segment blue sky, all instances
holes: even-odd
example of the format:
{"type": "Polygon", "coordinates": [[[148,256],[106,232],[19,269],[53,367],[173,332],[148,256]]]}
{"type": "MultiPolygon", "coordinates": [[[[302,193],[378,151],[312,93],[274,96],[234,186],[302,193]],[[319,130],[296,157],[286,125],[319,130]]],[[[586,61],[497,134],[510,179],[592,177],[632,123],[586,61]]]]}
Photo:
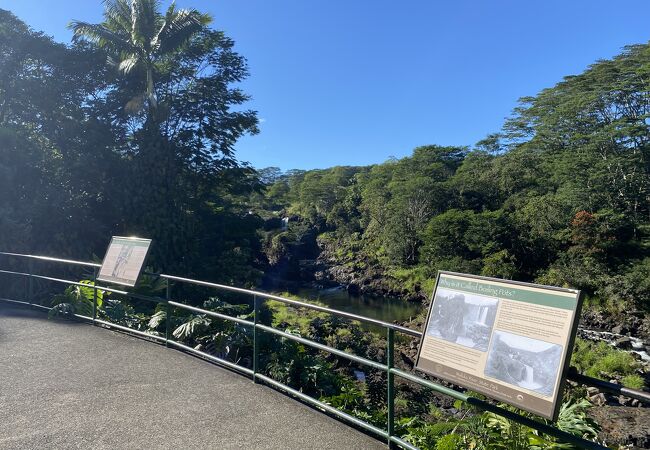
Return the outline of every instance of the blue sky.
{"type": "MultiPolygon", "coordinates": [[[[520,96],[533,95],[561,80],[566,75],[579,73],[596,60],[616,55],[624,45],[647,42],[650,37],[650,2],[643,0],[543,0],[443,1],[325,0],[176,0],[179,7],[190,6],[212,14],[215,28],[223,29],[235,41],[237,50],[248,58],[251,76],[242,87],[254,97],[249,106],[260,113],[261,134],[243,139],[237,145],[238,158],[257,167],[320,168],[336,165],[362,165],[384,162],[389,156],[401,157],[409,155],[414,147],[427,144],[472,145],[488,134],[498,131],[520,96]]],[[[65,25],[72,19],[100,22],[102,8],[100,0],[0,0],[0,7],[12,11],[31,26],[67,43],[71,36],[65,25]]]]}

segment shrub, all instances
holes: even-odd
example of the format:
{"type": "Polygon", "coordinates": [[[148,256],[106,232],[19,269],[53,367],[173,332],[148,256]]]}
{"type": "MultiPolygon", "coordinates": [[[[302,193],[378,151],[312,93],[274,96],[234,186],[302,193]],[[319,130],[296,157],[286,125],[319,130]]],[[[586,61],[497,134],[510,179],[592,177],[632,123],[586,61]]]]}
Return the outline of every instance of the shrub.
{"type": "Polygon", "coordinates": [[[639,367],[638,363],[630,353],[619,350],[613,348],[605,342],[593,342],[577,338],[572,358],[572,364],[576,366],[581,372],[589,376],[597,378],[603,378],[602,372],[612,376],[617,375],[624,377],[628,383],[639,385],[639,381],[643,383],[641,377],[634,377],[635,370],[639,367]]]}

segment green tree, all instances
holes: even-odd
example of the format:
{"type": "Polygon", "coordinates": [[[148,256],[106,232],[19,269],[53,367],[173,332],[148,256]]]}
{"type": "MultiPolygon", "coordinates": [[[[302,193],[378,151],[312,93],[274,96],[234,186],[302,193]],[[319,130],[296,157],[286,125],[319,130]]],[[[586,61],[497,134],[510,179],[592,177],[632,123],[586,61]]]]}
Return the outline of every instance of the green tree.
{"type": "Polygon", "coordinates": [[[124,74],[136,73],[138,77],[142,77],[143,92],[131,100],[127,106],[130,111],[138,111],[146,102],[149,112],[149,119],[157,119],[158,100],[156,85],[161,71],[170,58],[185,48],[192,37],[201,32],[212,19],[206,14],[202,14],[193,9],[177,9],[173,1],[163,16],[159,11],[159,2],[155,0],[106,0],[104,4],[104,22],[100,24],[92,24],[81,21],[73,21],[70,26],[74,33],[74,40],[87,40],[107,51],[111,62],[124,74]]]}
{"type": "MultiPolygon", "coordinates": [[[[210,17],[192,9],[177,9],[173,3],[164,14],[159,11],[159,2],[152,0],[113,0],[105,2],[104,21],[98,25],[77,21],[71,23],[76,42],[84,42],[105,54],[115,77],[102,96],[102,112],[121,126],[128,140],[120,151],[130,160],[127,181],[122,186],[125,202],[121,207],[130,212],[121,225],[125,233],[148,236],[156,241],[152,254],[156,264],[168,270],[181,270],[187,273],[203,266],[194,261],[202,257],[218,258],[210,248],[196,239],[196,235],[211,235],[217,223],[230,223],[246,206],[232,199],[242,200],[241,192],[253,190],[256,183],[251,168],[239,164],[234,155],[234,144],[244,133],[257,133],[257,119],[254,111],[237,108],[248,100],[248,96],[232,85],[248,76],[245,59],[233,51],[234,43],[221,32],[207,28],[210,17]]],[[[238,234],[228,228],[225,233],[238,234]]]]}

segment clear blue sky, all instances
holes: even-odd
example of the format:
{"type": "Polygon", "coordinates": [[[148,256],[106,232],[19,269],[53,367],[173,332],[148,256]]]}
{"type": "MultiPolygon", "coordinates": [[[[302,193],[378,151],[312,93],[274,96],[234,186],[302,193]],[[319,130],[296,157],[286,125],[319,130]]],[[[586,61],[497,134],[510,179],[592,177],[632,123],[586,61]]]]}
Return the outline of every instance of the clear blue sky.
{"type": "MultiPolygon", "coordinates": [[[[419,144],[472,145],[488,134],[498,131],[519,97],[533,94],[560,81],[563,76],[580,72],[597,59],[613,57],[626,44],[647,42],[650,37],[650,3],[646,0],[495,0],[491,1],[275,0],[176,0],[179,7],[190,6],[212,14],[215,27],[223,30],[236,41],[236,49],[248,58],[251,74],[243,88],[254,97],[249,106],[259,111],[261,134],[241,140],[238,146],[238,159],[251,162],[255,167],[319,168],[337,165],[360,165],[383,162],[390,156],[403,157],[419,144]]],[[[9,9],[34,28],[67,42],[71,38],[66,26],[70,19],[100,22],[102,8],[100,0],[0,0],[0,8],[9,9]]]]}

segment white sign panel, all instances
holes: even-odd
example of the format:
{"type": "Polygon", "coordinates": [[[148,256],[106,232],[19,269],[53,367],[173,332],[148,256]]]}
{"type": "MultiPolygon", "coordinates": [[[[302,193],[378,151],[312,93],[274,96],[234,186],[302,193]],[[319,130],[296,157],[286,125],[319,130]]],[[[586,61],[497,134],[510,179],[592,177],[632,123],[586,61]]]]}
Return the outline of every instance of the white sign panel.
{"type": "Polygon", "coordinates": [[[123,237],[113,236],[105,256],[97,278],[98,280],[128,286],[134,286],[138,279],[147,257],[151,241],[150,239],[144,239],[128,237],[123,237]]]}

